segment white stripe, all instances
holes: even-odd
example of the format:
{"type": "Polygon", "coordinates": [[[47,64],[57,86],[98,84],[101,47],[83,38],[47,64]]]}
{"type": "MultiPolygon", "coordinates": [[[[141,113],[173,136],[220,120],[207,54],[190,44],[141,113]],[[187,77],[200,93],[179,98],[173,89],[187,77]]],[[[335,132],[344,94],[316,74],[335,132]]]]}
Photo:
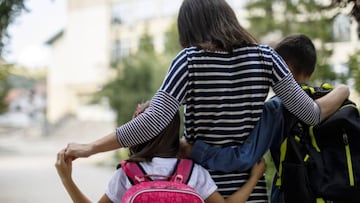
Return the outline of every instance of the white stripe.
{"type": "Polygon", "coordinates": [[[264,102],[260,101],[262,102],[244,102],[229,104],[230,103],[224,104],[211,104],[201,105],[189,104],[188,107],[199,108],[228,108],[248,106],[250,105],[253,106],[263,105],[264,102]]]}
{"type": "Polygon", "coordinates": [[[243,133],[231,135],[226,135],[212,134],[206,133],[206,135],[205,135],[198,134],[197,137],[204,137],[206,136],[206,138],[216,138],[214,139],[220,138],[225,140],[218,141],[214,141],[206,140],[206,142],[215,142],[216,145],[219,145],[220,142],[228,143],[237,142],[235,143],[243,142],[239,140],[239,138],[243,138],[249,134],[247,133],[243,133]]]}
{"type": "MultiPolygon", "coordinates": [[[[229,139],[231,138],[223,137],[223,139],[228,139],[230,140],[217,141],[206,141],[206,143],[216,146],[217,145],[221,146],[222,145],[237,145],[242,144],[245,142],[243,141],[240,142],[239,140],[231,140],[229,139]]],[[[243,137],[239,137],[237,138],[241,138],[243,137]]],[[[198,136],[201,137],[203,136],[198,136]]]]}
{"type": "Polygon", "coordinates": [[[262,109],[258,109],[260,110],[251,110],[235,111],[231,111],[231,110],[224,112],[226,111],[218,112],[201,112],[193,114],[191,115],[200,116],[223,116],[236,115],[240,115],[238,116],[245,114],[254,113],[254,114],[258,113],[262,113],[262,109]]]}
{"type": "MultiPolygon", "coordinates": [[[[228,177],[229,178],[233,177],[248,176],[249,174],[250,173],[241,172],[234,174],[230,173],[218,175],[211,175],[211,176],[213,179],[218,178],[224,178],[228,177]]],[[[241,180],[245,182],[247,180],[241,180]]],[[[209,171],[211,171],[210,169],[209,171]]]]}
{"type": "MultiPolygon", "coordinates": [[[[242,130],[248,128],[252,128],[255,126],[253,125],[241,125],[243,126],[235,127],[214,127],[210,129],[213,130],[231,130],[229,131],[242,130]]],[[[197,127],[193,129],[197,131],[202,130],[206,130],[209,128],[207,127],[197,127]]]]}
{"type": "MultiPolygon", "coordinates": [[[[190,84],[219,84],[217,85],[226,84],[230,84],[243,82],[258,81],[270,81],[270,79],[268,79],[264,80],[264,77],[247,77],[249,78],[244,78],[233,80],[217,80],[219,79],[213,80],[200,80],[194,81],[190,84]]],[[[250,88],[255,89],[259,89],[257,88],[247,86],[247,88],[242,88],[244,89],[248,89],[250,88]]],[[[257,85],[256,87],[258,87],[257,85]]],[[[231,89],[233,89],[232,87],[231,89]]]]}
{"type": "MultiPolygon", "coordinates": [[[[187,66],[187,62],[186,62],[182,64],[180,64],[182,65],[178,67],[176,66],[178,65],[177,64],[179,62],[178,60],[176,64],[175,66],[174,64],[171,68],[172,72],[170,72],[167,76],[167,77],[171,76],[170,80],[169,80],[170,82],[165,86],[161,89],[168,89],[169,85],[172,85],[172,82],[171,81],[173,81],[175,76],[177,76],[180,71],[181,71],[184,66],[187,66]],[[172,67],[176,67],[176,70],[172,67]]],[[[185,54],[184,56],[186,56],[185,54]]],[[[186,75],[185,73],[184,75],[186,75]]],[[[167,79],[169,79],[168,77],[167,79]]]]}
{"type": "MultiPolygon", "coordinates": [[[[172,91],[169,93],[172,95],[174,95],[174,93],[178,88],[179,85],[182,85],[181,82],[176,82],[175,84],[177,85],[173,86],[172,91]]],[[[186,79],[187,75],[188,74],[183,74],[178,80],[179,81],[183,81],[185,77],[186,79]]],[[[183,88],[180,88],[182,89],[187,86],[186,82],[183,88]]],[[[182,92],[183,91],[178,92],[181,94],[182,92]]],[[[179,96],[178,94],[177,96],[179,96]]]]}
{"type": "MultiPolygon", "coordinates": [[[[258,53],[248,53],[250,54],[245,54],[232,57],[219,57],[209,56],[195,57],[195,56],[190,58],[193,60],[197,60],[201,61],[201,60],[205,61],[210,60],[224,61],[225,62],[232,61],[243,58],[256,57],[260,57],[262,56],[258,53]]],[[[228,54],[229,53],[224,53],[224,55],[228,54]]],[[[237,52],[236,50],[235,52],[237,52]]]]}
{"type": "Polygon", "coordinates": [[[200,61],[199,63],[201,64],[192,64],[192,65],[188,67],[193,68],[191,67],[200,68],[224,68],[228,69],[231,68],[235,68],[244,66],[253,65],[259,65],[264,64],[263,61],[246,61],[244,62],[239,62],[232,64],[203,64],[202,65],[200,61]]]}
{"type": "MultiPolygon", "coordinates": [[[[237,99],[252,98],[261,98],[266,97],[267,94],[262,94],[258,93],[260,94],[250,94],[234,96],[222,96],[204,97],[196,97],[196,100],[213,101],[228,99],[237,99]]],[[[247,105],[251,105],[255,102],[243,102],[244,106],[247,105]]],[[[189,97],[190,100],[194,98],[195,97],[189,97]]]]}
{"type": "MultiPolygon", "coordinates": [[[[189,73],[189,76],[221,76],[238,75],[250,73],[264,73],[271,74],[272,72],[272,70],[264,69],[252,69],[248,70],[242,70],[231,72],[222,71],[212,72],[203,72],[189,73]]],[[[213,67],[216,68],[223,68],[221,67],[213,67]]],[[[268,79],[264,77],[263,77],[262,79],[268,79]]],[[[209,67],[208,64],[207,67],[209,67]]],[[[228,65],[227,68],[229,67],[228,65]]]]}
{"type": "MultiPolygon", "coordinates": [[[[227,120],[222,119],[218,119],[212,120],[214,119],[202,119],[202,121],[193,121],[192,123],[196,124],[203,123],[208,123],[210,122],[215,124],[218,123],[237,123],[241,124],[242,122],[249,121],[256,121],[260,119],[258,118],[246,118],[242,119],[225,119],[227,120]]],[[[187,122],[186,122],[187,124],[189,123],[187,122]]]]}

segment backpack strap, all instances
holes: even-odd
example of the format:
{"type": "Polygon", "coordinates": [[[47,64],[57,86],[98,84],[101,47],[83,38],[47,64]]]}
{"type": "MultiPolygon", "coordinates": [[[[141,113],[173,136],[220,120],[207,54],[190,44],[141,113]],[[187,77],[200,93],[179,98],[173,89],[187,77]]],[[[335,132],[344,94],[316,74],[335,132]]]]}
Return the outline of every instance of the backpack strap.
{"type": "Polygon", "coordinates": [[[149,176],[148,178],[145,174],[145,172],[139,164],[140,163],[135,162],[131,162],[124,160],[121,163],[121,167],[133,185],[146,181],[150,181],[149,176]]]}
{"type": "MultiPolygon", "coordinates": [[[[150,177],[146,175],[145,171],[141,167],[138,162],[133,162],[125,161],[125,160],[121,162],[121,167],[133,185],[146,181],[151,181],[150,177]]],[[[174,173],[170,176],[170,181],[175,182],[177,182],[187,184],[191,176],[194,165],[193,161],[189,159],[179,159],[175,167],[175,169],[174,173]]]]}
{"type": "Polygon", "coordinates": [[[192,160],[188,159],[180,159],[177,164],[176,169],[172,176],[171,177],[170,181],[175,182],[177,182],[187,184],[191,176],[194,165],[194,163],[192,160]]]}

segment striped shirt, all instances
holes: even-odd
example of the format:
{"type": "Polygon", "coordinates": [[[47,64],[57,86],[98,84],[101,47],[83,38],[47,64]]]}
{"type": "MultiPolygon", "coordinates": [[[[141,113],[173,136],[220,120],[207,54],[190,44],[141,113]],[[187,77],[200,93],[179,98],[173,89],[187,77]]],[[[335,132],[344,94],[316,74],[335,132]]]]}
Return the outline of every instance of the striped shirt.
{"type": "MultiPolygon", "coordinates": [[[[187,48],[181,51],[173,61],[161,87],[152,99],[149,108],[135,119],[116,129],[117,137],[122,146],[131,146],[145,142],[158,134],[170,121],[180,105],[184,105],[185,127],[185,136],[190,140],[200,139],[210,144],[224,146],[235,146],[243,143],[250,133],[260,118],[265,100],[271,86],[286,108],[302,120],[310,124],[320,123],[320,108],[298,85],[282,59],[269,47],[265,45],[253,45],[235,49],[231,52],[209,52],[195,47],[187,48]]],[[[239,188],[248,178],[248,173],[224,174],[210,171],[222,194],[230,194],[239,188]]],[[[250,202],[266,202],[266,191],[265,182],[261,180],[248,201],[250,202]]]]}

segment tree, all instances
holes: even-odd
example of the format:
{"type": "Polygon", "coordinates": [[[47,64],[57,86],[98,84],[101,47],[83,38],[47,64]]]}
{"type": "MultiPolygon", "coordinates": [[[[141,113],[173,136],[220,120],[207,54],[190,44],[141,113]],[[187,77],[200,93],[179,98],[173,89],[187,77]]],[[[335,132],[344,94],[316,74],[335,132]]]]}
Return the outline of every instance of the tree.
{"type": "Polygon", "coordinates": [[[182,49],[179,42],[179,38],[177,26],[177,22],[175,20],[170,26],[168,30],[165,34],[166,41],[165,42],[165,50],[166,50],[165,54],[172,58],[182,49]]]}
{"type": "Polygon", "coordinates": [[[353,78],[354,82],[354,87],[357,92],[360,92],[360,70],[359,66],[360,62],[360,50],[357,50],[356,52],[349,57],[348,63],[349,69],[348,74],[353,78]]]}
{"type": "Polygon", "coordinates": [[[137,104],[150,99],[155,90],[154,85],[154,74],[159,63],[152,44],[151,38],[146,32],[140,40],[139,51],[135,54],[122,59],[118,66],[114,68],[115,74],[116,74],[113,80],[106,84],[98,96],[99,97],[105,97],[109,98],[110,105],[117,115],[117,124],[120,125],[130,120],[137,104]]]}
{"type": "Polygon", "coordinates": [[[5,41],[8,40],[9,36],[7,33],[7,28],[23,10],[26,10],[24,3],[24,0],[0,0],[0,56],[0,113],[2,113],[7,110],[7,106],[4,102],[4,99],[7,93],[10,88],[10,84],[8,78],[9,74],[8,69],[9,71],[9,66],[5,64],[1,56],[3,52],[4,44],[5,46],[5,41]]]}
{"type": "MultiPolygon", "coordinates": [[[[349,59],[347,64],[349,69],[348,70],[345,74],[344,79],[342,80],[347,81],[351,77],[354,83],[354,89],[358,92],[360,92],[360,71],[359,67],[360,61],[360,50],[356,50],[353,54],[349,56],[349,59]]],[[[357,22],[358,24],[358,29],[357,27],[358,35],[359,40],[360,38],[360,1],[356,0],[332,0],[332,2],[330,8],[335,7],[344,7],[351,3],[353,4],[352,9],[349,14],[351,14],[357,22]]]]}
{"type": "MultiPolygon", "coordinates": [[[[344,7],[351,3],[353,4],[352,11],[351,9],[350,13],[355,19],[358,23],[360,25],[360,5],[360,1],[358,0],[332,0],[331,2],[331,6],[329,7],[344,7]]],[[[359,25],[358,28],[358,35],[360,39],[360,26],[359,25]]]]}
{"type": "Polygon", "coordinates": [[[333,82],[337,79],[337,75],[332,69],[329,63],[329,58],[332,53],[331,49],[325,47],[325,43],[332,40],[331,31],[331,16],[325,15],[326,11],[320,1],[314,0],[257,0],[253,1],[249,1],[246,7],[249,13],[250,31],[259,39],[263,39],[275,33],[279,33],[278,41],[282,37],[294,33],[302,33],[307,35],[316,42],[318,55],[317,66],[312,78],[313,82],[325,82],[323,81],[333,82]]]}
{"type": "Polygon", "coordinates": [[[7,34],[7,29],[10,24],[14,22],[15,18],[24,10],[26,10],[25,3],[24,5],[24,0],[0,0],[0,14],[1,12],[0,19],[0,54],[1,52],[2,54],[5,43],[3,42],[9,38],[8,32],[7,34]]]}
{"type": "Polygon", "coordinates": [[[0,74],[0,113],[4,113],[7,109],[7,104],[5,104],[5,101],[4,101],[8,91],[10,88],[10,83],[8,79],[9,73],[9,66],[4,64],[3,63],[1,59],[0,60],[0,67],[1,65],[0,74]]]}

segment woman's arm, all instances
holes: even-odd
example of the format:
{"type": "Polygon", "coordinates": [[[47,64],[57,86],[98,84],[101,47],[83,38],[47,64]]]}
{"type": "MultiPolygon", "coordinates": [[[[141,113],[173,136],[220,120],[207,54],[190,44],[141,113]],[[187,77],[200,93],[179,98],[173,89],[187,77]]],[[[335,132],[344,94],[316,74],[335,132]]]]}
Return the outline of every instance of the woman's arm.
{"type": "MultiPolygon", "coordinates": [[[[62,149],[57,155],[57,160],[55,164],[58,174],[60,177],[63,185],[67,191],[74,203],[91,203],[91,202],[81,191],[77,186],[73,180],[72,177],[72,159],[65,159],[65,149],[62,149]]],[[[105,195],[103,195],[99,202],[102,203],[112,203],[112,201],[105,195]]]]}
{"type": "Polygon", "coordinates": [[[266,160],[262,159],[254,165],[251,171],[251,174],[249,179],[241,188],[226,199],[225,199],[221,196],[219,192],[215,192],[208,197],[205,201],[205,203],[245,203],[248,199],[253,190],[257,184],[258,180],[262,177],[265,171],[265,161],[266,160]]]}
{"type": "Polygon", "coordinates": [[[70,157],[74,159],[80,157],[87,157],[96,153],[110,151],[118,148],[131,146],[143,143],[155,137],[168,125],[178,109],[184,98],[187,84],[187,55],[186,50],[182,50],[179,54],[173,61],[168,73],[161,87],[151,100],[149,108],[136,118],[117,128],[115,133],[112,133],[100,139],[88,144],[80,144],[72,143],[68,145],[66,152],[66,157],[70,157]],[[182,87],[179,90],[178,87],[182,87]]]}
{"type": "Polygon", "coordinates": [[[275,93],[282,101],[285,107],[293,114],[298,118],[304,122],[310,125],[315,125],[319,123],[337,110],[344,101],[348,98],[349,94],[349,88],[344,85],[341,85],[337,88],[332,93],[325,96],[320,99],[315,101],[311,98],[303,91],[295,80],[292,74],[283,60],[272,48],[266,47],[262,47],[264,53],[266,57],[264,58],[271,58],[272,63],[272,86],[275,93]]]}
{"type": "Polygon", "coordinates": [[[338,85],[337,87],[324,96],[316,100],[315,100],[319,105],[321,109],[322,114],[321,115],[321,120],[325,119],[339,109],[342,104],[344,100],[348,98],[350,93],[349,88],[345,85],[338,85]]]}
{"type": "Polygon", "coordinates": [[[118,140],[116,135],[115,132],[113,132],[93,142],[87,144],[69,143],[65,150],[65,159],[71,158],[73,160],[80,157],[88,157],[92,155],[100,152],[104,152],[114,150],[122,147],[122,146],[118,140]]]}
{"type": "Polygon", "coordinates": [[[315,101],[307,95],[295,81],[291,74],[289,74],[277,83],[273,87],[275,93],[279,97],[286,108],[299,119],[310,125],[315,125],[325,119],[330,115],[334,113],[349,96],[350,92],[348,87],[344,85],[340,85],[336,88],[326,95],[315,101]]]}

